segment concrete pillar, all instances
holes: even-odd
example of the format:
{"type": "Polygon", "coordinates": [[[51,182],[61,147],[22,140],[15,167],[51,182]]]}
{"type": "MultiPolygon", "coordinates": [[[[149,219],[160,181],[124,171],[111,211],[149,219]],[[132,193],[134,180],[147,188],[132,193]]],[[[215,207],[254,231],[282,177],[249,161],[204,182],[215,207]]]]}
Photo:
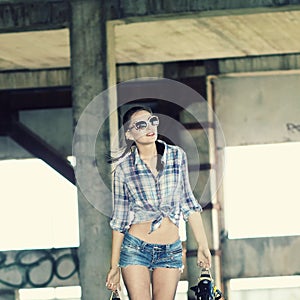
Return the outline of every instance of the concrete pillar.
{"type": "MultiPolygon", "coordinates": [[[[73,113],[75,125],[83,111],[88,104],[94,97],[107,88],[106,49],[106,1],[94,0],[74,0],[70,2],[71,10],[70,42],[71,48],[71,64],[73,107],[73,113]]],[[[82,300],[96,300],[109,298],[109,293],[105,286],[106,275],[109,268],[109,264],[111,247],[111,231],[109,227],[109,218],[101,213],[90,204],[81,192],[78,193],[79,208],[80,242],[79,252],[80,270],[80,282],[82,289],[82,300]]],[[[107,180],[109,181],[110,173],[110,169],[105,162],[105,154],[109,145],[109,126],[106,122],[102,127],[98,136],[99,143],[97,143],[97,165],[99,166],[101,174],[107,174],[107,180]]],[[[81,130],[79,138],[81,153],[76,159],[82,163],[91,163],[89,157],[85,157],[85,147],[87,147],[84,141],[88,141],[90,136],[89,124],[86,124],[84,130],[81,130]]],[[[108,115],[109,103],[106,104],[96,114],[104,117],[108,115]]],[[[93,184],[94,177],[87,173],[86,176],[90,176],[91,189],[100,189],[93,184]]],[[[99,199],[108,197],[100,191],[99,190],[99,199]]]]}

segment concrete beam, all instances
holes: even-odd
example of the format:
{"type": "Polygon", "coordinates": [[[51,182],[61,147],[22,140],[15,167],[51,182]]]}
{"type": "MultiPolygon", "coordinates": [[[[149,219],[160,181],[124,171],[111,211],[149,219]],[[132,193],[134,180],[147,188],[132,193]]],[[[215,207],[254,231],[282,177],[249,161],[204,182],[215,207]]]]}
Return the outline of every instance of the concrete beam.
{"type": "MultiPolygon", "coordinates": [[[[256,9],[264,8],[271,9],[277,7],[299,5],[300,0],[258,0],[254,1],[250,0],[241,1],[239,0],[225,1],[221,0],[213,1],[206,0],[204,1],[192,0],[188,1],[182,0],[168,0],[164,1],[158,0],[123,0],[125,1],[112,0],[110,3],[109,19],[119,19],[133,17],[154,16],[158,15],[191,13],[202,12],[210,12],[220,10],[224,10],[247,9],[245,8],[256,9]]],[[[11,32],[41,30],[55,29],[69,27],[70,13],[69,1],[55,0],[30,0],[26,1],[16,0],[0,0],[0,33],[11,32]]]]}
{"type": "Polygon", "coordinates": [[[219,67],[219,73],[214,73],[215,75],[228,73],[247,72],[273,71],[284,70],[295,70],[300,69],[300,53],[294,53],[292,54],[270,55],[263,55],[251,57],[237,58],[226,58],[217,60],[219,67]]]}
{"type": "Polygon", "coordinates": [[[58,69],[53,69],[31,70],[20,70],[6,71],[0,72],[0,90],[15,89],[38,88],[48,87],[52,87],[71,86],[71,81],[70,68],[62,68],[58,69]]]}
{"type": "Polygon", "coordinates": [[[8,109],[11,111],[30,110],[50,109],[67,108],[72,108],[71,87],[60,86],[62,87],[43,88],[25,89],[12,90],[0,91],[0,111],[3,110],[3,106],[8,105],[8,109]],[[8,102],[8,104],[5,103],[8,102]]]}
{"type": "MultiPolygon", "coordinates": [[[[196,78],[194,89],[199,88],[199,77],[203,77],[207,74],[201,60],[191,62],[182,62],[158,64],[145,64],[141,65],[127,64],[117,65],[117,82],[120,82],[140,77],[164,77],[174,79],[180,78],[183,83],[185,78],[189,78],[189,85],[191,85],[191,76],[196,78]]],[[[71,86],[71,79],[70,68],[60,68],[58,69],[26,70],[17,70],[0,72],[0,90],[5,89],[17,89],[50,87],[71,86]]],[[[219,67],[219,72],[214,75],[226,73],[249,72],[279,70],[289,70],[300,69],[300,54],[283,54],[281,55],[266,55],[254,57],[219,59],[215,60],[219,67]]],[[[204,96],[203,91],[201,94],[204,96]]]]}
{"type": "Polygon", "coordinates": [[[43,160],[44,161],[63,176],[72,183],[75,184],[75,176],[73,168],[67,159],[62,156],[57,150],[47,143],[27,127],[21,123],[17,121],[12,121],[9,125],[9,130],[8,135],[16,142],[24,148],[35,156],[43,160]]]}
{"type": "Polygon", "coordinates": [[[204,12],[209,12],[215,10],[226,10],[237,9],[254,8],[252,9],[261,8],[269,8],[300,4],[300,0],[258,0],[254,1],[248,0],[240,1],[242,0],[233,0],[229,1],[219,0],[213,1],[207,0],[203,1],[193,0],[185,1],[187,0],[142,0],[138,1],[134,0],[129,0],[119,1],[113,0],[111,4],[112,18],[124,18],[142,16],[173,14],[204,12]]]}
{"type": "Polygon", "coordinates": [[[118,65],[117,70],[117,82],[121,82],[141,77],[156,77],[163,78],[164,76],[163,71],[163,64],[145,64],[141,65],[133,64],[127,64],[123,65],[118,65]]]}
{"type": "Polygon", "coordinates": [[[2,1],[0,3],[0,33],[9,32],[27,31],[40,30],[44,30],[64,28],[69,26],[69,16],[70,10],[68,1],[23,1],[2,1]]]}

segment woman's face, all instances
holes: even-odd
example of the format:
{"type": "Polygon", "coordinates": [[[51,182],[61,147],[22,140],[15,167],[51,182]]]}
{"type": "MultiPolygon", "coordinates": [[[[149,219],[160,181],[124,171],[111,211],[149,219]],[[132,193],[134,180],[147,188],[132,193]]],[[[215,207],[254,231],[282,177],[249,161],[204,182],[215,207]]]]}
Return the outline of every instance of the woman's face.
{"type": "Polygon", "coordinates": [[[129,128],[126,134],[127,139],[133,140],[138,144],[149,144],[155,142],[157,138],[157,134],[158,118],[154,116],[150,113],[148,111],[142,110],[143,111],[138,111],[136,112],[131,116],[128,128],[129,128]],[[140,125],[145,125],[143,126],[140,125]]]}

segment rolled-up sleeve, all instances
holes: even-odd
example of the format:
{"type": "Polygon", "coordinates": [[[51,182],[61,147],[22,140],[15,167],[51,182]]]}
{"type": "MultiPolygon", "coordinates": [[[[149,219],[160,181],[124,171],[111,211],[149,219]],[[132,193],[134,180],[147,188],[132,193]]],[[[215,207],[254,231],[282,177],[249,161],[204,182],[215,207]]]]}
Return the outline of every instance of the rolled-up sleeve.
{"type": "Polygon", "coordinates": [[[182,182],[182,191],[183,193],[181,207],[181,211],[183,215],[185,221],[187,221],[189,217],[189,215],[193,212],[202,211],[202,207],[201,206],[195,198],[195,197],[191,188],[189,180],[188,166],[186,154],[182,149],[182,159],[181,168],[182,178],[181,176],[182,182]]]}
{"type": "Polygon", "coordinates": [[[119,165],[114,172],[113,183],[113,211],[110,222],[110,225],[113,230],[118,231],[124,233],[129,227],[129,202],[127,190],[125,182],[125,177],[123,172],[119,165]]]}

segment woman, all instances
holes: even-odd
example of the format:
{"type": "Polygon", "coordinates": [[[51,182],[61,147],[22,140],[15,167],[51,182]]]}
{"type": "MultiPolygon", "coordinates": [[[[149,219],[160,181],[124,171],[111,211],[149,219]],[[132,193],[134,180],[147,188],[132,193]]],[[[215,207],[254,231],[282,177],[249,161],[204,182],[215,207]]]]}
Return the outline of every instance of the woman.
{"type": "Polygon", "coordinates": [[[128,110],[124,116],[123,123],[127,146],[120,158],[112,161],[118,161],[114,174],[114,209],[110,224],[112,228],[112,244],[111,267],[108,273],[106,285],[112,291],[120,288],[120,271],[131,300],[168,300],[174,299],[182,268],[182,247],[178,227],[181,213],[190,224],[198,245],[197,263],[202,267],[209,268],[211,264],[211,256],[200,213],[202,209],[194,197],[189,182],[186,155],[184,151],[177,146],[171,146],[157,139],[157,127],[159,123],[158,117],[154,116],[150,108],[137,106],[128,110]],[[152,291],[149,289],[152,281],[152,291]]]}

